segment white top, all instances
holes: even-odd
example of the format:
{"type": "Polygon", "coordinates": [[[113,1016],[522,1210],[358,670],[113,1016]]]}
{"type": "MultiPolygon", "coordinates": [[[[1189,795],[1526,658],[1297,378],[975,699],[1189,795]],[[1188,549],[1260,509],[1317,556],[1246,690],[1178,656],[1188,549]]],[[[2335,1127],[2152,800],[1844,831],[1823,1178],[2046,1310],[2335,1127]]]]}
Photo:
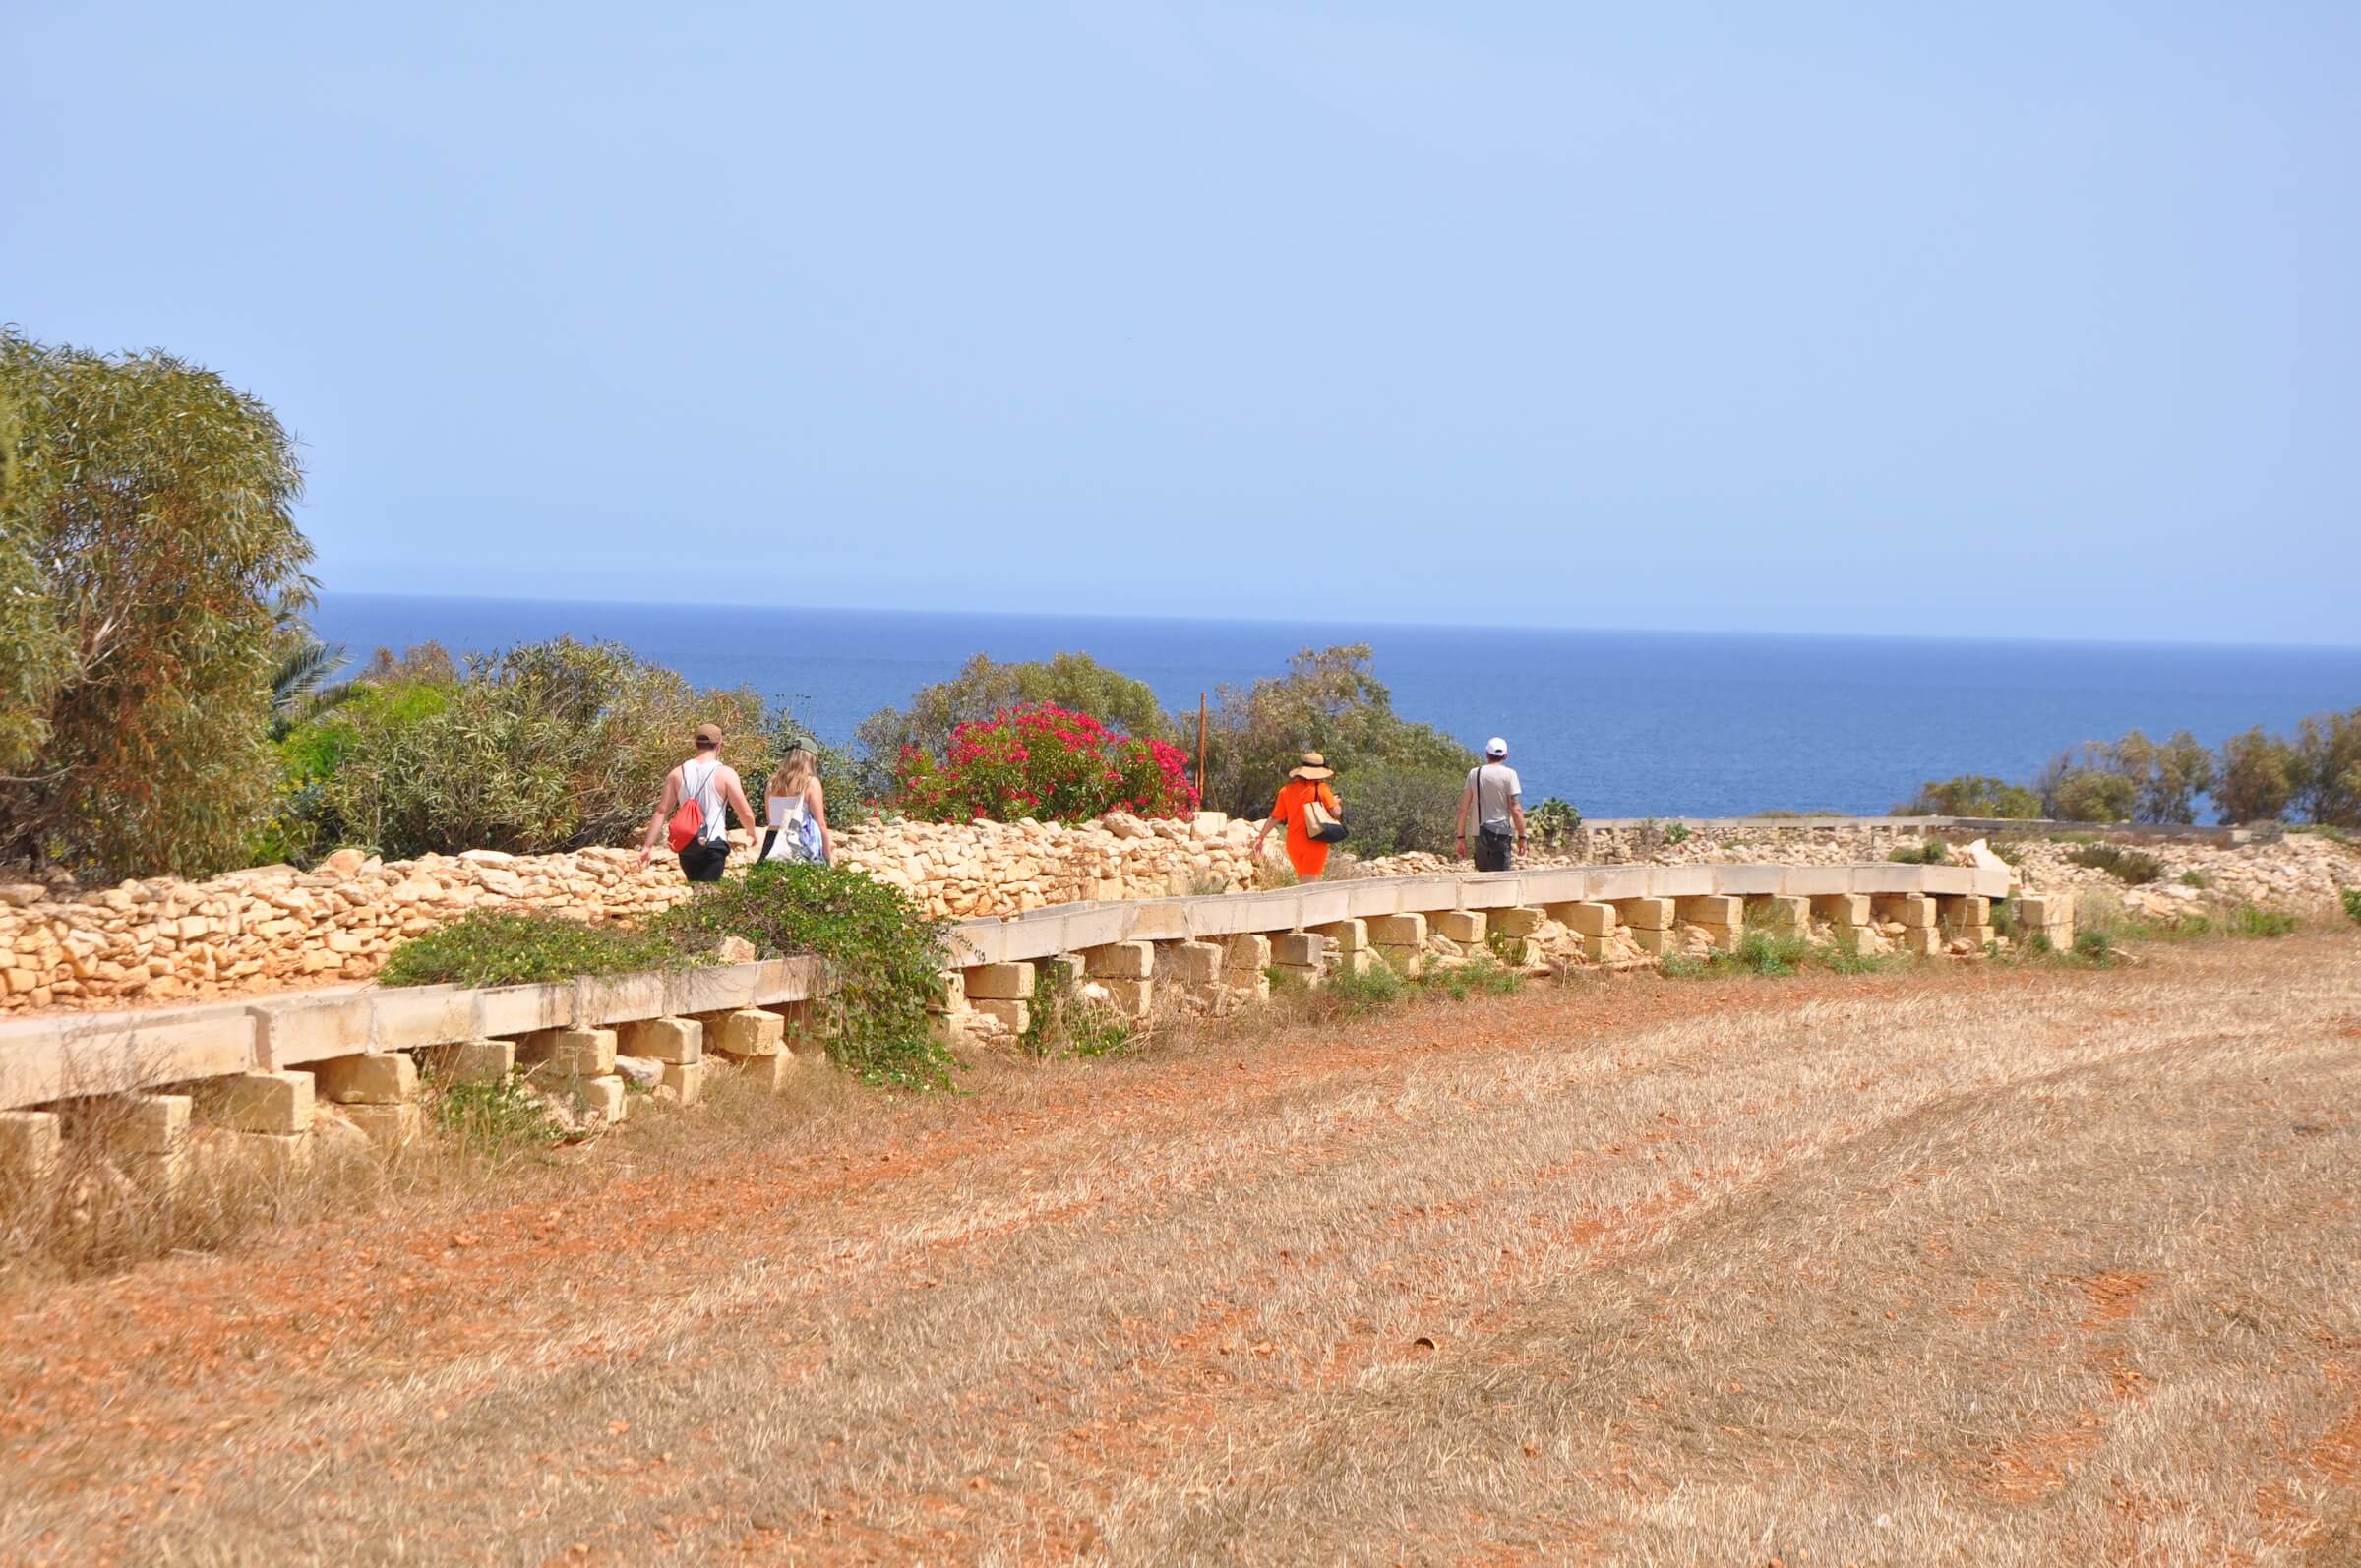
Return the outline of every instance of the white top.
{"type": "Polygon", "coordinates": [[[680,765],[682,800],[696,799],[703,814],[697,838],[704,843],[726,838],[726,818],[717,780],[727,765],[716,760],[700,765],[693,759],[680,765]]]}
{"type": "Polygon", "coordinates": [[[793,796],[770,795],[765,799],[767,825],[774,829],[798,827],[809,814],[809,799],[807,793],[793,796]]]}
{"type": "Polygon", "coordinates": [[[1521,798],[1521,782],[1515,770],[1504,763],[1488,762],[1471,770],[1467,786],[1476,796],[1475,824],[1478,828],[1488,823],[1508,824],[1511,820],[1510,805],[1521,798]]]}

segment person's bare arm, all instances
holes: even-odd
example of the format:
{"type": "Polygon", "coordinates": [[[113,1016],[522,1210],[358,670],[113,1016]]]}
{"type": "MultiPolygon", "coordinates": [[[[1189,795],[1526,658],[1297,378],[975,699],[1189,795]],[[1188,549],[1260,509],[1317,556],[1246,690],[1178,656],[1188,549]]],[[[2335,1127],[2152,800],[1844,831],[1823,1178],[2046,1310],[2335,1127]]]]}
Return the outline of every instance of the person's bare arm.
{"type": "Polygon", "coordinates": [[[1476,778],[1472,775],[1463,792],[1458,811],[1456,830],[1457,850],[1459,855],[1466,854],[1467,822],[1471,805],[1476,793],[1476,778]]]}
{"type": "Polygon", "coordinates": [[[1525,843],[1527,835],[1525,815],[1522,809],[1521,796],[1511,795],[1509,803],[1510,815],[1514,825],[1517,843],[1521,848],[1525,843]]]}
{"type": "Polygon", "coordinates": [[[739,777],[733,768],[729,773],[726,786],[726,801],[736,813],[743,827],[751,834],[758,831],[759,820],[748,800],[739,777]]]}
{"type": "Polygon", "coordinates": [[[667,773],[659,801],[646,825],[638,861],[642,867],[647,864],[658,841],[665,821],[678,807],[679,770],[675,768],[667,773]]]}
{"type": "Polygon", "coordinates": [[[832,833],[827,820],[823,786],[816,775],[808,785],[807,798],[812,814],[821,832],[823,858],[832,866],[834,858],[833,854],[832,833]]]}

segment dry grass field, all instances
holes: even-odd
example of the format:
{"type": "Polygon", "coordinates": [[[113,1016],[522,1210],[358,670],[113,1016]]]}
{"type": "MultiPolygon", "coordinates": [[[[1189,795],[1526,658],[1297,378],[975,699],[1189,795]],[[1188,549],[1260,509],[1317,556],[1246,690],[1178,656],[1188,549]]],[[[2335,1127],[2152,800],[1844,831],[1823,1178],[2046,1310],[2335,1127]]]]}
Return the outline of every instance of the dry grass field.
{"type": "Polygon", "coordinates": [[[1727,983],[1613,978],[1338,1025],[1248,1025],[1108,1063],[982,1066],[967,1096],[893,1100],[821,1081],[783,1103],[724,1091],[703,1114],[654,1118],[583,1157],[485,1183],[393,1188],[400,1203],[79,1282],[18,1280],[0,1293],[0,1561],[158,1563],[1304,1562],[1760,1564],[2346,1563],[2361,1552],[2361,938],[2185,944],[2124,971],[1976,969],[1727,983]]]}

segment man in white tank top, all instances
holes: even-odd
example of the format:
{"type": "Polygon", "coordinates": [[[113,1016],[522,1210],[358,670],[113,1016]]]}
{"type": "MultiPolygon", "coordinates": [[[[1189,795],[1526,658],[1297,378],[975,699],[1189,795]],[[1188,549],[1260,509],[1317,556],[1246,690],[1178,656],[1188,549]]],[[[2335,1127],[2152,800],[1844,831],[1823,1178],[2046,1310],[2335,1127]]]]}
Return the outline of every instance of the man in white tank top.
{"type": "Polygon", "coordinates": [[[685,801],[696,800],[702,817],[696,834],[678,853],[683,873],[691,882],[719,882],[729,854],[724,805],[737,814],[739,821],[751,831],[758,819],[745,796],[739,774],[719,758],[724,734],[718,725],[704,724],[695,733],[696,754],[667,773],[661,798],[647,824],[638,863],[644,868],[670,822],[685,801]]]}

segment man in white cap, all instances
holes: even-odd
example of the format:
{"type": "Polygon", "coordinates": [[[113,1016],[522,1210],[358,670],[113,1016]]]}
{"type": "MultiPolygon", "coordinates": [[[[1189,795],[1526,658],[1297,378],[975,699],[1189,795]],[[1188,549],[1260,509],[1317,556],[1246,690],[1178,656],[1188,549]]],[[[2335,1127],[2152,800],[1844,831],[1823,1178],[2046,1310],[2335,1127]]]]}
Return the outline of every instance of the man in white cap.
{"type": "Polygon", "coordinates": [[[1480,873],[1510,870],[1512,847],[1521,851],[1526,841],[1526,825],[1521,804],[1521,783],[1515,770],[1506,765],[1508,750],[1505,740],[1495,736],[1485,743],[1485,761],[1469,772],[1459,811],[1457,829],[1457,854],[1467,855],[1470,814],[1476,818],[1475,866],[1480,873]]]}

